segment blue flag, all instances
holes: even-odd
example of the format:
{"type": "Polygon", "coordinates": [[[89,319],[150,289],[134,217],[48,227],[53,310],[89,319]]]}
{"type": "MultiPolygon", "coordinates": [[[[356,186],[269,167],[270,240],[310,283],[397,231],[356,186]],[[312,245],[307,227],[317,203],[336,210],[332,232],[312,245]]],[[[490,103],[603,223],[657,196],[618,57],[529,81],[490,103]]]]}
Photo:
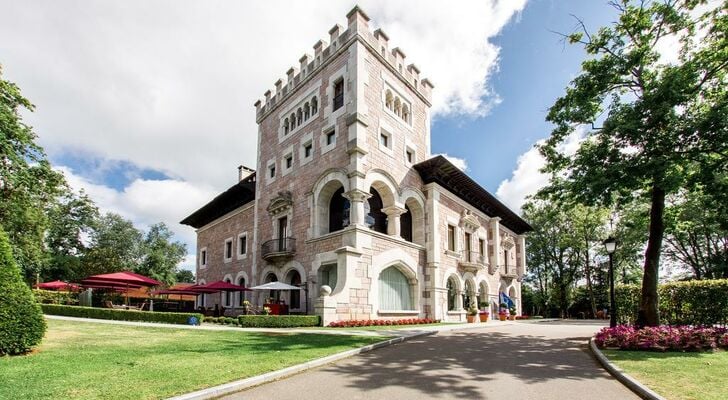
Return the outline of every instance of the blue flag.
{"type": "Polygon", "coordinates": [[[509,298],[511,297],[507,296],[504,292],[501,292],[500,295],[500,303],[506,303],[508,307],[509,308],[514,306],[516,304],[509,298]]]}

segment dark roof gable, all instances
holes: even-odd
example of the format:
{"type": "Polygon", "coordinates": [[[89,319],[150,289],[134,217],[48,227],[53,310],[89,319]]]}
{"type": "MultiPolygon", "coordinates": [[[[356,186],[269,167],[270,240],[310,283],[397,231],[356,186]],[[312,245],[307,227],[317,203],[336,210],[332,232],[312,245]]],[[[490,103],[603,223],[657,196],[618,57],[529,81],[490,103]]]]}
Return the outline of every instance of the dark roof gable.
{"type": "Polygon", "coordinates": [[[251,175],[240,181],[219,195],[202,207],[185,218],[179,223],[191,226],[198,229],[209,223],[234,210],[254,200],[255,196],[256,174],[252,173],[251,175]]]}
{"type": "Polygon", "coordinates": [[[413,166],[419,173],[425,184],[436,183],[448,190],[490,217],[500,217],[503,225],[519,235],[533,230],[531,226],[462,171],[451,163],[444,156],[436,156],[413,166]]]}

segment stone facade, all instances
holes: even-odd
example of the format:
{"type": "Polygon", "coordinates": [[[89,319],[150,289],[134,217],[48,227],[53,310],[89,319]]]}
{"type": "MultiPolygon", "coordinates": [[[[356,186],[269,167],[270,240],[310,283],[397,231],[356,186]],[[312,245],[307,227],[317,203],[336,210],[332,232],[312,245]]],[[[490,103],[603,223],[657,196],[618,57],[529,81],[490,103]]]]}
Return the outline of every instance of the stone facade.
{"type": "MultiPolygon", "coordinates": [[[[254,177],[255,196],[224,215],[195,213],[183,222],[197,227],[197,282],[227,281],[253,286],[275,279],[304,287],[299,299],[282,295],[293,311],[324,314],[326,319],[352,319],[426,317],[455,321],[464,320],[464,301],[489,298],[495,307],[499,291],[510,294],[520,309],[520,279],[525,272],[524,223],[508,211],[517,229],[504,226],[499,215],[480,203],[452,193],[445,184],[424,181],[418,169],[430,158],[430,107],[432,84],[421,77],[418,67],[407,63],[402,49],[389,49],[388,37],[382,30],[370,31],[368,16],[357,6],[347,16],[348,28],[336,24],[329,32],[329,40],[316,42],[313,55],[302,55],[299,67],[294,67],[255,105],[258,125],[258,162],[254,177]],[[409,297],[392,301],[391,283],[382,279],[384,270],[391,279],[409,284],[409,297]],[[330,283],[332,290],[319,298],[322,283],[330,283]],[[408,309],[391,309],[390,304],[406,304],[408,309]],[[241,235],[246,237],[244,254],[240,251],[241,235]],[[450,249],[449,235],[454,234],[454,249],[450,249]],[[226,241],[232,241],[232,258],[229,253],[226,241]]],[[[211,295],[203,300],[208,307],[219,302],[234,307],[240,306],[241,296],[230,299],[211,295]]],[[[477,186],[472,198],[487,198],[499,210],[505,207],[477,186]]],[[[247,293],[247,299],[261,305],[269,293],[247,293]]],[[[444,160],[439,160],[440,169],[451,165],[444,160]]],[[[448,173],[462,178],[460,171],[448,173]]]]}

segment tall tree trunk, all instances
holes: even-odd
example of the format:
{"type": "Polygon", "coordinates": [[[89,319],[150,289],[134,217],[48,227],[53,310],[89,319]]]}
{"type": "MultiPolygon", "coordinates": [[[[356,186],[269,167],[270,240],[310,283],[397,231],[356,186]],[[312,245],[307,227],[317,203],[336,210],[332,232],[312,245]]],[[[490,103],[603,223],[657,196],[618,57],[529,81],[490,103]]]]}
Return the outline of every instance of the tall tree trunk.
{"type": "Polygon", "coordinates": [[[645,253],[644,271],[643,278],[639,312],[637,320],[637,326],[641,328],[645,326],[659,326],[658,292],[659,262],[665,226],[664,223],[665,191],[656,184],[652,187],[649,233],[648,243],[645,253]]]}
{"type": "Polygon", "coordinates": [[[587,248],[585,260],[585,275],[587,287],[588,294],[590,301],[592,316],[591,314],[592,319],[596,317],[596,305],[591,277],[591,268],[589,262],[589,249],[588,251],[589,242],[587,238],[586,243],[587,248]]]}

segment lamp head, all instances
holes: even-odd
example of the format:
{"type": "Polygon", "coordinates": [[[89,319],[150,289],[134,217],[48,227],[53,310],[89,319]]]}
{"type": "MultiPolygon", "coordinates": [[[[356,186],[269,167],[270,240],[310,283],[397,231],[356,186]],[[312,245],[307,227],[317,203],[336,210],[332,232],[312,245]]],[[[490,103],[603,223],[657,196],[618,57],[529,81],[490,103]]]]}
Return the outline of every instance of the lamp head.
{"type": "Polygon", "coordinates": [[[610,236],[610,237],[606,239],[603,243],[608,254],[612,254],[616,250],[616,246],[617,244],[616,239],[610,236]]]}

